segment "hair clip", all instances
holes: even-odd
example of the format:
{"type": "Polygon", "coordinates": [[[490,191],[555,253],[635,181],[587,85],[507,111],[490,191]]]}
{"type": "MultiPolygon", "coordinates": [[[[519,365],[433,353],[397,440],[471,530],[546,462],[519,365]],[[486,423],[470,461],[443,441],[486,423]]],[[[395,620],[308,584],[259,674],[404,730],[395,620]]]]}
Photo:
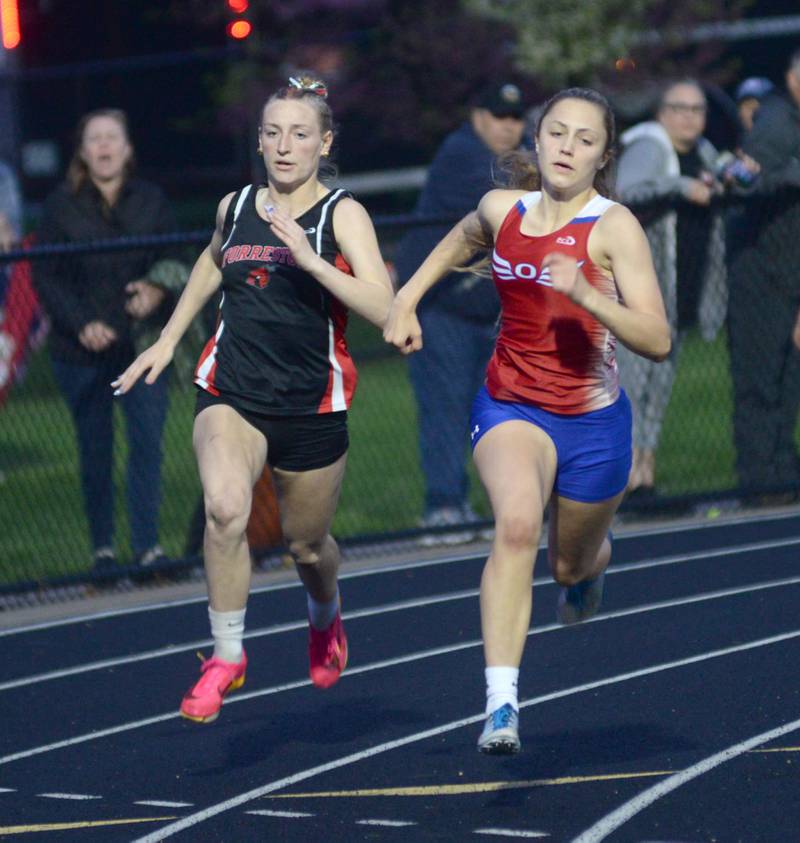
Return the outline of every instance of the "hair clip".
{"type": "Polygon", "coordinates": [[[309,92],[326,99],[328,92],[326,86],[322,82],[317,80],[308,82],[307,81],[299,80],[294,77],[290,77],[288,81],[290,86],[304,93],[309,92]]]}

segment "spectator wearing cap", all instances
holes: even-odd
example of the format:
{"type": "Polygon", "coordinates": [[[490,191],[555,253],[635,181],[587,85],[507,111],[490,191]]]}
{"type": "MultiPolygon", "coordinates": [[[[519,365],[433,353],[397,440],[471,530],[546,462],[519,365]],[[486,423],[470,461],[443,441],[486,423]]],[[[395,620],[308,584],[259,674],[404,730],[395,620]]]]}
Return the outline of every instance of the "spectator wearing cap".
{"type": "MultiPolygon", "coordinates": [[[[466,465],[468,423],[471,401],[483,381],[486,365],[492,352],[500,304],[491,279],[467,272],[453,272],[424,299],[417,313],[426,339],[423,350],[409,357],[409,373],[417,404],[420,460],[425,484],[424,510],[420,525],[427,528],[456,528],[450,531],[432,533],[421,538],[422,544],[455,543],[471,540],[476,533],[463,525],[478,519],[468,503],[469,486],[466,465]]],[[[523,145],[525,104],[519,87],[511,82],[486,86],[473,103],[467,121],[445,138],[434,158],[414,212],[421,218],[441,218],[442,223],[412,226],[398,245],[395,261],[400,285],[407,281],[455,221],[476,207],[482,196],[494,186],[494,167],[497,157],[523,145]]]]}
{"type": "Polygon", "coordinates": [[[735,92],[735,97],[740,124],[745,133],[752,129],[755,114],[765,97],[774,90],[774,85],[769,79],[762,77],[748,77],[740,83],[735,92]]]}
{"type": "Polygon", "coordinates": [[[800,486],[800,461],[794,436],[800,405],[800,360],[798,328],[800,324],[800,102],[800,48],[790,58],[785,75],[785,92],[774,91],[763,98],[751,130],[743,140],[742,151],[760,165],[760,172],[742,205],[741,222],[737,236],[731,241],[730,288],[728,332],[734,404],[733,427],[739,487],[758,501],[775,492],[792,496],[800,486]]]}

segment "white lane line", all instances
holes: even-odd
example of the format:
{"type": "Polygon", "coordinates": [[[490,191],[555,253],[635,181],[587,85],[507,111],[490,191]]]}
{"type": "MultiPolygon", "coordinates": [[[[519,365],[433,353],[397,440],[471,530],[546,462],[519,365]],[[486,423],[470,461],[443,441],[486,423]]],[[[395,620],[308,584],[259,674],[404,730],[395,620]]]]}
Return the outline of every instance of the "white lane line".
{"type": "MultiPolygon", "coordinates": [[[[184,644],[169,646],[135,654],[97,661],[62,669],[0,682],[0,692],[37,683],[63,678],[103,669],[165,657],[210,647],[214,639],[208,638],[184,644]]],[[[726,548],[709,551],[664,557],[649,561],[608,568],[609,576],[699,560],[706,560],[719,555],[730,555],[770,550],[788,545],[800,544],[800,538],[775,542],[759,542],[730,549],[726,548]]],[[[462,600],[477,596],[480,592],[477,588],[418,598],[343,613],[343,620],[357,619],[462,600]]],[[[245,641],[307,628],[307,619],[247,631],[244,636],[245,641]]],[[[535,579],[532,586],[555,585],[550,576],[535,579]]],[[[788,584],[791,580],[779,581],[788,584]]]]}
{"type": "MultiPolygon", "coordinates": [[[[122,665],[155,659],[213,646],[213,639],[208,638],[186,644],[174,645],[127,656],[108,659],[64,669],[7,681],[0,684],[0,691],[27,686],[32,684],[122,665]]],[[[479,593],[478,588],[462,591],[382,605],[344,613],[343,620],[355,619],[418,608],[473,597],[479,593]]],[[[309,620],[304,619],[245,632],[244,639],[248,640],[307,629],[309,620]]]]}
{"type": "Polygon", "coordinates": [[[473,830],[473,834],[478,834],[499,836],[517,838],[539,838],[550,837],[549,833],[530,830],[519,830],[496,828],[481,828],[473,830]]]}
{"type": "Polygon", "coordinates": [[[363,819],[355,821],[355,825],[394,827],[404,827],[417,825],[418,823],[410,821],[403,821],[383,819],[363,819]]]}
{"type": "Polygon", "coordinates": [[[612,812],[574,839],[572,843],[598,843],[633,817],[665,795],[675,790],[684,784],[756,747],[792,732],[800,729],[800,719],[798,719],[745,740],[706,758],[647,789],[612,812]]]}
{"type": "MultiPolygon", "coordinates": [[[[398,748],[481,722],[486,718],[484,712],[375,746],[296,773],[261,786],[206,808],[134,841],[134,843],[156,843],[213,817],[266,795],[322,774],[353,764],[398,748]]],[[[526,708],[650,675],[786,641],[800,637],[800,629],[790,632],[636,670],[554,692],[527,700],[520,704],[520,708],[526,708]]]]}
{"type": "MultiPolygon", "coordinates": [[[[69,625],[179,607],[207,602],[207,595],[102,611],[0,630],[1,637],[69,625]]],[[[479,560],[486,557],[486,551],[466,553],[413,562],[402,562],[372,567],[357,571],[340,571],[339,580],[358,578],[414,569],[479,560]]],[[[691,524],[675,524],[644,528],[615,535],[615,544],[631,539],[660,535],[669,535],[676,532],[683,533],[718,528],[722,525],[718,520],[691,524]]],[[[725,519],[725,527],[768,521],[781,521],[799,517],[797,512],[774,513],[766,520],[763,515],[744,515],[725,519]]],[[[251,595],[260,594],[300,587],[300,582],[294,581],[261,586],[251,590],[251,595]]],[[[544,539],[539,546],[540,551],[547,546],[544,539]]]]}
{"type": "Polygon", "coordinates": [[[780,753],[784,753],[789,752],[793,753],[800,752],[800,747],[796,746],[790,746],[786,747],[780,747],[765,749],[761,749],[753,752],[759,754],[780,753]]]}
{"type": "Polygon", "coordinates": [[[754,542],[732,547],[724,547],[684,554],[673,555],[646,561],[615,566],[612,564],[607,570],[607,575],[657,568],[684,562],[700,561],[715,558],[719,556],[731,556],[776,549],[800,544],[800,537],[770,541],[754,542]]]}
{"type": "Polygon", "coordinates": [[[177,808],[184,807],[193,807],[194,803],[184,802],[179,802],[159,800],[140,800],[133,803],[134,804],[144,806],[177,808]]]}
{"type": "MultiPolygon", "coordinates": [[[[132,615],[140,613],[186,606],[209,601],[206,594],[200,596],[138,606],[128,607],[80,615],[0,630],[0,638],[69,625],[132,615]]],[[[487,552],[455,555],[428,560],[393,563],[356,571],[339,571],[338,580],[346,580],[416,569],[486,559],[487,552]]],[[[302,584],[298,579],[288,582],[277,583],[253,588],[250,592],[250,596],[285,590],[302,588],[302,584]]],[[[619,535],[619,541],[631,534],[619,535]]],[[[546,545],[540,545],[540,551],[546,545]]]]}
{"type": "Polygon", "coordinates": [[[10,690],[16,688],[67,677],[97,670],[164,657],[194,649],[207,648],[213,643],[213,639],[204,639],[185,645],[165,647],[128,656],[108,659],[87,663],[77,666],[19,678],[0,683],[0,691],[10,690]]]}
{"type": "Polygon", "coordinates": [[[54,792],[56,793],[41,793],[36,795],[39,797],[44,798],[68,800],[75,800],[79,801],[86,800],[98,800],[104,798],[99,795],[80,794],[60,793],[54,792]]]}
{"type": "Polygon", "coordinates": [[[5,793],[16,792],[16,789],[12,788],[10,788],[0,787],[0,793],[5,793]]]}
{"type": "MultiPolygon", "coordinates": [[[[670,600],[597,615],[583,624],[593,624],[632,616],[662,609],[671,608],[788,585],[800,583],[800,576],[786,579],[670,600]]],[[[176,710],[168,713],[126,723],[10,754],[0,757],[0,765],[56,750],[167,721],[178,717],[176,710]]],[[[393,667],[483,646],[482,639],[474,640],[416,652],[360,666],[346,668],[348,677],[393,667]]],[[[308,678],[248,692],[237,692],[235,696],[225,698],[226,706],[304,687],[312,684],[308,678]]],[[[553,632],[563,631],[570,628],[554,623],[529,630],[528,637],[553,632]]]]}
{"type": "Polygon", "coordinates": [[[313,817],[314,813],[284,811],[266,810],[251,810],[244,813],[255,815],[283,818],[302,818],[313,817]]]}

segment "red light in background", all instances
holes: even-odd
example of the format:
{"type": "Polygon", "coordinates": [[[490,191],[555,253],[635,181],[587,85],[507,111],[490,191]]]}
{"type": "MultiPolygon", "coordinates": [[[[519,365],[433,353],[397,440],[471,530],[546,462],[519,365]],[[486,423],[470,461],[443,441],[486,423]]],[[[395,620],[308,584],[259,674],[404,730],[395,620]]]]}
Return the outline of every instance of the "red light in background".
{"type": "Polygon", "coordinates": [[[227,0],[228,5],[231,10],[237,14],[242,14],[248,10],[249,4],[249,0],[227,0]]]}
{"type": "Polygon", "coordinates": [[[628,72],[632,72],[636,70],[636,63],[631,57],[620,57],[615,62],[615,68],[619,73],[628,72]]]}
{"type": "Polygon", "coordinates": [[[250,34],[252,30],[252,26],[247,20],[237,20],[228,24],[227,31],[229,36],[235,39],[240,40],[246,39],[250,34]]]}
{"type": "Polygon", "coordinates": [[[17,47],[21,41],[21,35],[19,21],[19,17],[18,0],[0,0],[0,28],[2,31],[2,40],[3,46],[7,49],[12,49],[17,47]]]}

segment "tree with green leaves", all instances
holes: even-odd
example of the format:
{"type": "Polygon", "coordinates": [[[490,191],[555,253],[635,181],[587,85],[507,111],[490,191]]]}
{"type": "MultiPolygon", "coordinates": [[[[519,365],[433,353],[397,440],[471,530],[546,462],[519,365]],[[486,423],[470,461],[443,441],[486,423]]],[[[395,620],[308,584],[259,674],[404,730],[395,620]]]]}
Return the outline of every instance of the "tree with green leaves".
{"type": "Polygon", "coordinates": [[[719,55],[719,45],[693,40],[691,31],[700,24],[709,22],[720,23],[739,19],[751,0],[696,0],[689,5],[667,0],[565,0],[555,4],[550,0],[461,0],[467,12],[515,29],[514,58],[517,68],[553,88],[576,84],[616,87],[620,84],[639,84],[678,73],[702,75],[719,55]]]}
{"type": "MultiPolygon", "coordinates": [[[[531,103],[541,101],[556,89],[571,84],[590,85],[635,102],[629,110],[635,111],[645,98],[636,93],[669,75],[693,75],[726,83],[733,73],[718,65],[719,45],[690,41],[689,32],[701,22],[736,20],[751,0],[695,0],[689,5],[667,0],[535,0],[343,0],[277,0],[272,3],[250,3],[248,14],[254,27],[237,60],[204,81],[212,88],[219,125],[228,132],[251,134],[259,105],[287,76],[303,67],[319,72],[331,85],[331,102],[345,140],[340,164],[345,171],[428,161],[442,138],[464,117],[474,96],[488,81],[509,80],[521,85],[531,103]]],[[[172,0],[168,11],[189,26],[223,30],[228,10],[223,0],[172,0]]]]}

